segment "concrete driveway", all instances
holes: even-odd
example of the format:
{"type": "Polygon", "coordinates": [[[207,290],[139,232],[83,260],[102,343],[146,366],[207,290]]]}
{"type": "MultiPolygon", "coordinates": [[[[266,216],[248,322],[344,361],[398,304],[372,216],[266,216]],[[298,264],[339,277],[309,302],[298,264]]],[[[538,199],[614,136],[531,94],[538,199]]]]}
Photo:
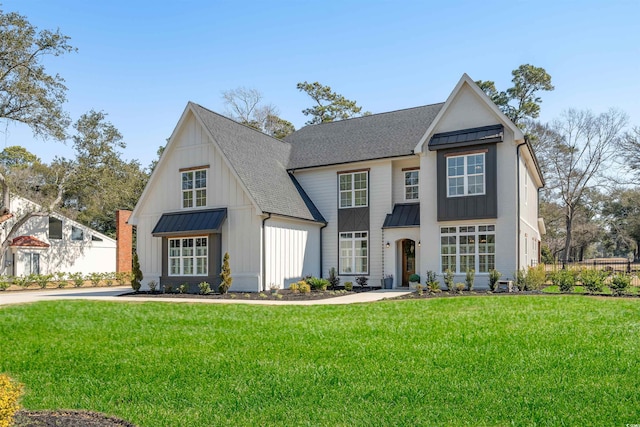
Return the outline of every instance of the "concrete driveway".
{"type": "Polygon", "coordinates": [[[83,299],[84,300],[143,302],[197,303],[208,304],[243,304],[266,305],[337,305],[372,302],[408,294],[411,291],[403,290],[379,290],[357,293],[320,300],[313,300],[291,301],[223,299],[169,298],[135,297],[118,296],[132,291],[130,285],[120,287],[114,287],[59,289],[16,291],[6,291],[0,292],[0,306],[5,305],[30,303],[39,301],[83,299]]]}

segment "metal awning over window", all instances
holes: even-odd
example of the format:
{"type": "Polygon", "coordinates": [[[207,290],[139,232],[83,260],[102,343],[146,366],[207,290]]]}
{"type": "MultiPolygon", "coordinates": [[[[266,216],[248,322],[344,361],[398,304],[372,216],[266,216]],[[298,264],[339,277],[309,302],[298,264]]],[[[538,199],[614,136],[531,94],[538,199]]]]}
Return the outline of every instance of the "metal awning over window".
{"type": "Polygon", "coordinates": [[[504,129],[503,125],[493,125],[487,126],[435,134],[431,139],[428,146],[431,151],[447,148],[452,148],[491,143],[503,142],[504,129]]]}
{"type": "Polygon", "coordinates": [[[417,203],[412,203],[410,204],[395,204],[392,214],[387,214],[382,228],[416,227],[420,225],[420,205],[417,203]]]}
{"type": "Polygon", "coordinates": [[[181,235],[199,235],[220,232],[220,228],[227,215],[227,208],[221,208],[219,209],[212,209],[184,212],[171,213],[163,214],[153,230],[152,235],[157,237],[181,235]]]}

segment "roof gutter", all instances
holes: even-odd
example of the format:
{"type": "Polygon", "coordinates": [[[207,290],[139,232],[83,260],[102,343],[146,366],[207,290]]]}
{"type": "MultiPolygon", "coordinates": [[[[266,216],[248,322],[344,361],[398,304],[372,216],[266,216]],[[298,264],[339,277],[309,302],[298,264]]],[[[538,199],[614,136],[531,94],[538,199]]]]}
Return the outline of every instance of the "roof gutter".
{"type": "Polygon", "coordinates": [[[265,224],[267,220],[271,218],[272,214],[267,212],[267,217],[263,218],[262,223],[262,287],[262,291],[266,290],[266,233],[265,224]]]}

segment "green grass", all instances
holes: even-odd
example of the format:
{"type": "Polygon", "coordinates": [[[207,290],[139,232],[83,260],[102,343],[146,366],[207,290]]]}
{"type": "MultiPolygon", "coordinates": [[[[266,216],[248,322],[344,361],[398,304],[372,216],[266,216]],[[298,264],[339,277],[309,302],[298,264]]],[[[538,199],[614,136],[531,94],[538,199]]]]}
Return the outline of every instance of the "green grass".
{"type": "Polygon", "coordinates": [[[640,300],[570,296],[517,296],[509,297],[464,297],[345,306],[295,306],[197,305],[160,303],[50,302],[0,308],[0,372],[6,372],[27,385],[23,403],[27,409],[87,409],[119,416],[142,426],[281,425],[454,425],[617,425],[640,423],[640,300]]]}
{"type": "MultiPolygon", "coordinates": [[[[561,293],[558,285],[551,285],[543,288],[541,292],[552,294],[557,294],[561,293]]],[[[640,287],[636,286],[630,286],[624,294],[631,296],[635,296],[640,294],[640,287]]],[[[588,294],[587,290],[584,286],[580,285],[576,285],[571,293],[578,294],[588,294]]],[[[602,292],[598,294],[605,295],[612,295],[612,291],[608,286],[604,286],[602,292]]]]}

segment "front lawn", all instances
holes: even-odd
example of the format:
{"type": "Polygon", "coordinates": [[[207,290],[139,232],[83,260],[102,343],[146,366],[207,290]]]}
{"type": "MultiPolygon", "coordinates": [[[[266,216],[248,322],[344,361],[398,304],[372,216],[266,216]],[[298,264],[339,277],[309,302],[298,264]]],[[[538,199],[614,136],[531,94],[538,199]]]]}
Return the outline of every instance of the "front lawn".
{"type": "Polygon", "coordinates": [[[103,412],[123,418],[141,426],[292,425],[622,425],[640,422],[640,299],[589,298],[573,296],[516,296],[512,297],[465,297],[410,301],[394,301],[348,306],[267,306],[61,301],[0,308],[0,372],[6,372],[27,386],[23,404],[28,409],[82,409],[103,412]]]}

